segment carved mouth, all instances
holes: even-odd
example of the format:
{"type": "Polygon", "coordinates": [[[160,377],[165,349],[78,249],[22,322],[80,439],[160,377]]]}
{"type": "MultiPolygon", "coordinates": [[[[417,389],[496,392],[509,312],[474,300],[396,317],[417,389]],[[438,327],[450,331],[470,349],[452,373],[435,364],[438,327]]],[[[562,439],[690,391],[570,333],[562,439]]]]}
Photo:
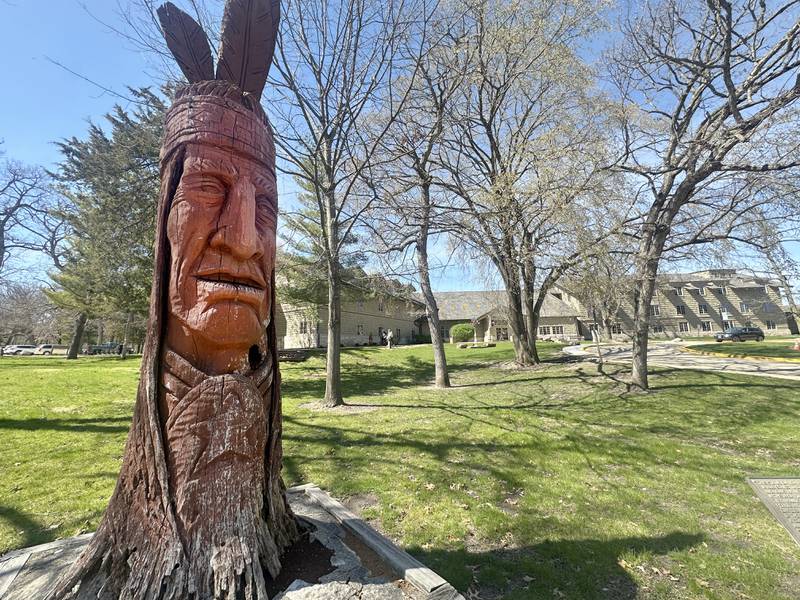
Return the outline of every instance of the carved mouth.
{"type": "Polygon", "coordinates": [[[218,294],[232,298],[245,298],[261,299],[264,293],[265,287],[258,282],[248,277],[235,276],[227,273],[208,273],[204,274],[199,274],[195,277],[209,293],[218,294]]]}

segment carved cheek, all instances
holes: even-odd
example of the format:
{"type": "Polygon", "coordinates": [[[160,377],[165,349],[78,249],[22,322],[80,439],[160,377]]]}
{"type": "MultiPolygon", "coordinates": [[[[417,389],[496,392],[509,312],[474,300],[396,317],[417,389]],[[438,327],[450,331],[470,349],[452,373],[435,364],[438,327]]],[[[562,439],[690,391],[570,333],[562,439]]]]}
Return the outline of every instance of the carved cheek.
{"type": "Polygon", "coordinates": [[[168,234],[171,250],[171,299],[186,309],[191,309],[198,300],[197,284],[193,277],[194,271],[201,259],[211,231],[213,220],[213,216],[206,213],[213,212],[198,207],[185,199],[174,204],[168,220],[168,234]]]}

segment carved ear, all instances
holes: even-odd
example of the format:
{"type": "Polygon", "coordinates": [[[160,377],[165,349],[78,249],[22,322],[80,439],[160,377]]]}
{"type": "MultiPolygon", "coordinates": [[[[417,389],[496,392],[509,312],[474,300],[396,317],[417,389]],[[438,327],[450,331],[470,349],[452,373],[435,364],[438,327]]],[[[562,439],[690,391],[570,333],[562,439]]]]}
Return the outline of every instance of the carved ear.
{"type": "Polygon", "coordinates": [[[213,61],[210,48],[206,34],[197,22],[189,15],[170,2],[165,2],[157,11],[167,45],[175,58],[182,71],[190,83],[214,79],[213,61]]]}
{"type": "Polygon", "coordinates": [[[280,0],[228,0],[225,7],[222,24],[220,54],[215,79],[229,81],[238,85],[241,90],[260,98],[271,66],[278,30],[280,11],[280,0]]]}

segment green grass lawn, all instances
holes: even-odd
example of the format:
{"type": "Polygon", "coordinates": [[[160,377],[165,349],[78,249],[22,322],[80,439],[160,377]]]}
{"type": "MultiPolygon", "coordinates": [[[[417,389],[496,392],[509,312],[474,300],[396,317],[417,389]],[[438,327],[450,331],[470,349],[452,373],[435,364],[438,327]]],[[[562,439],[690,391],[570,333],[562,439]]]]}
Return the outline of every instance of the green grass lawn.
{"type": "Polygon", "coordinates": [[[800,360],[800,351],[793,350],[794,340],[785,339],[778,341],[773,340],[761,342],[725,342],[719,343],[698,345],[692,346],[693,350],[745,357],[756,357],[800,360]]]}
{"type": "MultiPolygon", "coordinates": [[[[557,346],[543,346],[550,363],[534,370],[507,369],[513,351],[507,343],[496,348],[468,350],[448,349],[455,389],[438,391],[428,385],[433,374],[431,347],[350,349],[343,354],[343,379],[349,410],[325,413],[303,406],[323,396],[324,364],[322,356],[283,365],[285,478],[288,485],[312,481],[361,509],[365,518],[460,589],[482,599],[575,598],[726,598],[775,599],[800,598],[800,549],[757,500],[744,480],[748,474],[800,474],[800,382],[658,369],[651,378],[652,394],[628,394],[619,373],[599,376],[591,365],[556,359],[557,346]]],[[[57,358],[27,357],[0,359],[0,552],[94,529],[112,491],[130,418],[139,362],[87,357],[73,363],[57,358]]]]}

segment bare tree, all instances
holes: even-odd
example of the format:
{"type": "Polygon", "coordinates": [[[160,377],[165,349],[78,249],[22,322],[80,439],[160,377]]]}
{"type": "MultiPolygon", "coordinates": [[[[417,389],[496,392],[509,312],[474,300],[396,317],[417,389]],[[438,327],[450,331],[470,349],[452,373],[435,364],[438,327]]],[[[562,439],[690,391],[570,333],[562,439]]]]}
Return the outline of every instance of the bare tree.
{"type": "Polygon", "coordinates": [[[549,290],[570,266],[578,261],[594,237],[585,226],[594,218],[606,221],[603,212],[594,210],[591,219],[588,214],[603,195],[597,175],[604,144],[603,129],[596,100],[591,94],[594,77],[577,53],[577,45],[600,21],[600,4],[568,0],[527,2],[470,0],[453,66],[463,77],[449,114],[449,124],[439,159],[446,172],[445,186],[459,201],[453,218],[460,238],[478,253],[488,256],[500,274],[506,289],[509,324],[512,331],[517,363],[526,365],[539,362],[536,346],[539,313],[549,290]]]}
{"type": "Polygon", "coordinates": [[[280,159],[279,169],[306,184],[316,203],[328,282],[326,405],[333,407],[342,403],[340,384],[341,289],[341,251],[375,196],[364,184],[364,177],[374,160],[382,140],[396,120],[406,96],[393,93],[392,88],[401,72],[406,72],[408,66],[399,53],[411,22],[426,14],[425,4],[402,0],[284,0],[282,7],[281,29],[273,72],[275,79],[271,87],[275,94],[264,103],[279,134],[275,139],[280,159]]]}
{"type": "Polygon", "coordinates": [[[798,74],[800,63],[800,6],[796,0],[766,3],[761,0],[708,0],[704,3],[679,0],[665,0],[645,3],[636,14],[623,23],[624,41],[609,55],[610,75],[619,93],[622,155],[616,167],[638,186],[636,198],[643,212],[635,233],[638,241],[634,295],[633,386],[647,390],[647,349],[650,306],[662,257],[696,244],[732,237],[753,206],[762,206],[749,189],[764,173],[798,166],[795,115],[790,112],[800,93],[798,74]]]}
{"type": "Polygon", "coordinates": [[[559,286],[567,291],[581,302],[594,322],[598,339],[613,340],[615,327],[620,311],[629,304],[633,294],[632,265],[632,254],[627,247],[626,240],[620,236],[596,245],[592,250],[591,254],[569,271],[559,286]]]}
{"type": "Polygon", "coordinates": [[[39,250],[45,241],[46,233],[39,228],[43,224],[56,226],[49,214],[51,194],[46,173],[40,169],[25,166],[18,162],[7,160],[0,165],[0,276],[3,275],[4,268],[8,268],[9,260],[13,255],[25,250],[39,250]]]}
{"type": "Polygon", "coordinates": [[[417,75],[404,108],[391,132],[384,140],[381,148],[385,155],[385,163],[369,172],[379,172],[378,181],[370,181],[381,190],[375,194],[378,199],[369,211],[368,224],[378,242],[375,251],[385,270],[397,270],[398,258],[401,271],[404,263],[412,263],[412,273],[407,274],[419,280],[434,356],[436,388],[448,388],[450,383],[437,303],[431,286],[429,251],[431,238],[449,229],[443,214],[449,208],[442,199],[437,199],[437,169],[436,161],[445,130],[449,105],[461,82],[461,77],[453,67],[451,58],[459,42],[453,38],[453,26],[458,17],[458,12],[443,9],[435,15],[426,36],[428,43],[418,56],[417,75]]]}

